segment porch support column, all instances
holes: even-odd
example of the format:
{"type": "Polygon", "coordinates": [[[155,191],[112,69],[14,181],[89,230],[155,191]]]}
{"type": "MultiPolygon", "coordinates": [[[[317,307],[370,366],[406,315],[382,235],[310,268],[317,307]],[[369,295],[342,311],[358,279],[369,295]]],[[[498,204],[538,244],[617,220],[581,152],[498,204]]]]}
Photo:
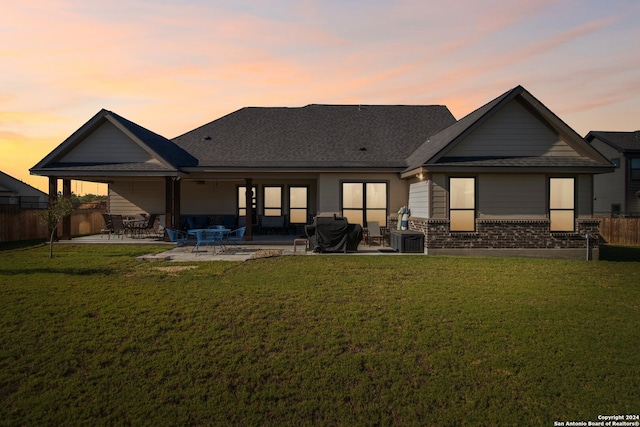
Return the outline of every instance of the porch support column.
{"type": "MultiPolygon", "coordinates": [[[[58,181],[58,177],[52,176],[50,176],[49,179],[49,199],[48,197],[49,209],[54,204],[57,199],[58,191],[57,183],[58,181]]],[[[53,230],[52,229],[51,225],[49,225],[48,228],[48,236],[50,236],[53,230]]],[[[54,238],[56,237],[58,236],[54,236],[54,238]]]]}
{"type": "Polygon", "coordinates": [[[173,214],[174,228],[178,229],[180,227],[181,217],[181,178],[176,176],[173,180],[173,214]]]}
{"type": "MultiPolygon", "coordinates": [[[[165,228],[173,228],[173,190],[172,177],[165,177],[165,228]]],[[[165,239],[169,238],[165,233],[165,239]]]]}
{"type": "Polygon", "coordinates": [[[246,223],[245,221],[246,229],[244,239],[246,241],[252,241],[253,219],[253,212],[252,203],[253,199],[252,188],[252,178],[245,178],[245,202],[246,210],[245,208],[246,216],[246,223]]]}
{"type": "MultiPolygon", "coordinates": [[[[168,228],[178,229],[180,225],[180,196],[180,177],[167,177],[165,179],[165,227],[168,228]]],[[[168,235],[165,233],[165,240],[168,240],[168,235]]]]}
{"type": "MultiPolygon", "coordinates": [[[[71,215],[62,218],[62,233],[61,240],[71,240],[71,215]]],[[[67,200],[71,200],[71,179],[63,179],[63,197],[67,200]]]]}

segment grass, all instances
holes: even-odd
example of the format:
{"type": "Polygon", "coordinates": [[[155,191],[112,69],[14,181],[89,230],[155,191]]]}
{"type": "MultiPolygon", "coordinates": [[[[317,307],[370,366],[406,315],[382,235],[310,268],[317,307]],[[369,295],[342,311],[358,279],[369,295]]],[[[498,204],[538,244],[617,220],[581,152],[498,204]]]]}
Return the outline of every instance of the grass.
{"type": "Polygon", "coordinates": [[[441,425],[553,425],[554,420],[596,420],[599,414],[637,414],[640,397],[640,329],[640,263],[407,256],[320,256],[268,258],[241,263],[222,262],[179,264],[135,262],[134,256],[154,251],[148,247],[57,246],[51,261],[43,245],[0,251],[0,425],[441,425]]]}

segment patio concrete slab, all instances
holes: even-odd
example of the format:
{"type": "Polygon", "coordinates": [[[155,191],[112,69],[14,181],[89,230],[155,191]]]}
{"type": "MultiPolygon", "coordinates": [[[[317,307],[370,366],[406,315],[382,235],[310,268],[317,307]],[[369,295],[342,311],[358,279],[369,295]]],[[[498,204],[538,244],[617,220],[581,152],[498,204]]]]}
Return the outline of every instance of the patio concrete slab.
{"type": "Polygon", "coordinates": [[[319,254],[305,248],[298,243],[294,253],[294,240],[298,236],[288,235],[274,235],[254,236],[254,240],[250,242],[245,242],[237,246],[227,246],[225,252],[216,247],[215,254],[211,247],[200,248],[197,252],[193,251],[195,244],[195,240],[188,242],[187,246],[177,247],[173,242],[165,242],[157,237],[141,237],[133,238],[129,236],[124,237],[99,235],[76,237],[71,240],[55,242],[58,244],[95,244],[112,245],[116,244],[133,245],[160,245],[168,247],[163,252],[151,253],[138,257],[138,261],[159,262],[234,261],[240,262],[249,260],[274,256],[351,256],[374,255],[415,255],[394,252],[389,246],[370,246],[363,243],[359,247],[357,252],[339,253],[325,253],[319,254]]]}

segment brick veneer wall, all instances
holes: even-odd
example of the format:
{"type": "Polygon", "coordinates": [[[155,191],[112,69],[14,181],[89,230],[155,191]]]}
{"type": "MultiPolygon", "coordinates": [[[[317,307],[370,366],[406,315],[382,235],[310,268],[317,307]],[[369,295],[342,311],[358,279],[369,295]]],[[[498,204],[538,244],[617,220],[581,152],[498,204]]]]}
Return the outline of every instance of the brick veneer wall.
{"type": "MultiPolygon", "coordinates": [[[[594,238],[590,242],[591,248],[597,248],[599,241],[599,219],[576,219],[576,233],[551,233],[549,227],[549,220],[545,219],[520,220],[476,219],[476,232],[450,232],[448,219],[415,219],[409,218],[409,229],[425,233],[425,247],[431,249],[569,249],[586,248],[587,243],[584,236],[588,234],[594,238]]],[[[388,217],[388,224],[390,231],[397,228],[397,217],[388,217]]]]}

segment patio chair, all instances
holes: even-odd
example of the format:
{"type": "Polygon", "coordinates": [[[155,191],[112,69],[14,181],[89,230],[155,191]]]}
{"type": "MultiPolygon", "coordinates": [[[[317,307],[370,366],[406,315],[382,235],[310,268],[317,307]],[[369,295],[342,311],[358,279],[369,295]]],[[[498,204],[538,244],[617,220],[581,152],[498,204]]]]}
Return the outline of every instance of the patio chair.
{"type": "Polygon", "coordinates": [[[124,237],[124,234],[126,230],[124,224],[124,223],[122,215],[111,215],[112,229],[112,233],[118,235],[122,238],[124,237]]]}
{"type": "Polygon", "coordinates": [[[175,242],[177,247],[181,247],[185,245],[187,243],[188,239],[188,234],[180,230],[165,228],[165,232],[166,231],[170,241],[175,242]]]}
{"type": "Polygon", "coordinates": [[[384,246],[384,237],[381,231],[380,227],[379,222],[375,221],[368,221],[368,231],[367,235],[368,245],[371,246],[372,240],[379,240],[381,245],[384,246]]]}
{"type": "Polygon", "coordinates": [[[243,241],[246,230],[246,227],[241,227],[239,228],[234,230],[230,232],[227,236],[227,241],[236,246],[238,246],[238,242],[243,241]]]}
{"type": "Polygon", "coordinates": [[[216,252],[214,246],[219,245],[222,251],[226,248],[222,240],[224,233],[221,229],[201,229],[196,232],[196,244],[192,252],[195,252],[198,256],[198,250],[201,246],[205,246],[207,245],[212,246],[214,256],[216,252]]]}
{"type": "Polygon", "coordinates": [[[146,233],[148,237],[151,233],[151,231],[155,230],[155,223],[158,215],[156,214],[151,214],[144,223],[143,223],[138,227],[136,231],[140,234],[146,233]]]}
{"type": "Polygon", "coordinates": [[[108,234],[108,238],[110,239],[111,234],[113,231],[113,227],[111,218],[111,214],[103,213],[104,226],[101,230],[101,238],[105,233],[108,234]]]}

